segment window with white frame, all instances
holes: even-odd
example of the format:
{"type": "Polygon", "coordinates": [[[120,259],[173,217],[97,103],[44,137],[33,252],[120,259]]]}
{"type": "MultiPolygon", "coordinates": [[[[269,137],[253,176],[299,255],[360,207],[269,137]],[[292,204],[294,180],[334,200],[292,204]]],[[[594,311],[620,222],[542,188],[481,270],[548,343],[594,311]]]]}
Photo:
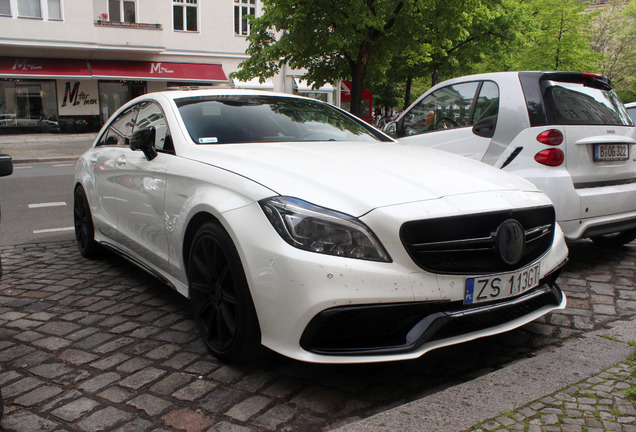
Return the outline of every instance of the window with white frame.
{"type": "Polygon", "coordinates": [[[136,15],[135,11],[136,7],[135,0],[108,0],[108,9],[109,13],[108,17],[110,22],[121,22],[136,23],[136,15]]]}
{"type": "Polygon", "coordinates": [[[40,0],[18,0],[18,16],[26,18],[42,18],[42,11],[41,7],[40,0]]]}
{"type": "Polygon", "coordinates": [[[61,7],[61,0],[47,0],[48,17],[49,20],[61,20],[62,18],[61,7]]]}
{"type": "Polygon", "coordinates": [[[198,31],[198,7],[197,0],[173,0],[173,24],[174,30],[185,31],[190,31],[194,32],[198,31]]]}
{"type": "Polygon", "coordinates": [[[62,0],[0,0],[0,16],[23,18],[34,18],[48,20],[62,20],[62,0]]]}
{"type": "Polygon", "coordinates": [[[256,0],[234,0],[234,31],[235,35],[242,35],[246,36],[249,35],[249,22],[246,17],[249,15],[256,16],[256,0]]]}
{"type": "Polygon", "coordinates": [[[0,0],[0,16],[11,16],[11,9],[10,0],[0,0]]]}

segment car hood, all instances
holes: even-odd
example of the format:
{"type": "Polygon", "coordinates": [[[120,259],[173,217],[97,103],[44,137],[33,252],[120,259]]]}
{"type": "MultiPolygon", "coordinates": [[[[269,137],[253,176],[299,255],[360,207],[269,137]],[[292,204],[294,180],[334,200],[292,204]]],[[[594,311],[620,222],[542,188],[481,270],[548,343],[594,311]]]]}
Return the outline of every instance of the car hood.
{"type": "Polygon", "coordinates": [[[198,145],[190,148],[185,157],[225,169],[252,180],[270,189],[277,194],[299,198],[314,204],[359,216],[375,208],[418,201],[437,199],[446,196],[502,190],[518,190],[537,191],[535,186],[521,178],[472,160],[433,149],[413,147],[394,142],[365,143],[359,142],[294,142],[288,143],[198,145]]]}

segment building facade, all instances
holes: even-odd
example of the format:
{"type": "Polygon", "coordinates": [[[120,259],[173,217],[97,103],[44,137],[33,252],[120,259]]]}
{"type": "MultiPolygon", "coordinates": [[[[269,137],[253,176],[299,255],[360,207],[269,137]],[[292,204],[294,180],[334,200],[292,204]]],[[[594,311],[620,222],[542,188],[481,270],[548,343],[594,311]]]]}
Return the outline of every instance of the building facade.
{"type": "Polygon", "coordinates": [[[261,83],[256,79],[249,82],[238,82],[229,78],[230,73],[239,69],[239,63],[247,58],[245,51],[248,46],[249,23],[245,16],[260,14],[260,0],[0,0],[0,133],[13,133],[42,131],[87,132],[98,130],[105,120],[122,104],[138,95],[171,87],[198,86],[250,88],[304,94],[338,104],[340,92],[329,85],[315,91],[301,80],[302,72],[285,69],[278,75],[261,83]]]}

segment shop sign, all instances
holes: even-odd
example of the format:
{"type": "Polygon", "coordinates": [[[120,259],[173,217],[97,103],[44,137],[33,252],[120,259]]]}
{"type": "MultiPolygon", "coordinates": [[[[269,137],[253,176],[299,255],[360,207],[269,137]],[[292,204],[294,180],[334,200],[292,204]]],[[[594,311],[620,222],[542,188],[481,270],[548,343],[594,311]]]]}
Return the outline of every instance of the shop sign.
{"type": "Polygon", "coordinates": [[[162,65],[162,63],[150,63],[150,74],[174,74],[174,70],[171,69],[162,65]]]}
{"type": "Polygon", "coordinates": [[[97,81],[84,81],[62,80],[57,80],[58,106],[60,116],[83,115],[99,115],[98,92],[98,85],[97,81]]]}

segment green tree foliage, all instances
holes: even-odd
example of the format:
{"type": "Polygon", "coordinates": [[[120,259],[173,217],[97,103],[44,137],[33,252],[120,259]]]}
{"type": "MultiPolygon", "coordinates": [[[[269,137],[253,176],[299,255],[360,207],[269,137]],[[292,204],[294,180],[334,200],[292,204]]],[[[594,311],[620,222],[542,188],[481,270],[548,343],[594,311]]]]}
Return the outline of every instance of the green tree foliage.
{"type": "Polygon", "coordinates": [[[592,27],[597,13],[588,10],[589,3],[576,0],[529,0],[520,3],[521,11],[525,17],[520,26],[514,43],[503,46],[500,55],[485,59],[476,69],[483,72],[509,70],[578,70],[594,72],[598,70],[599,55],[591,49],[590,44],[593,36],[592,27]]]}
{"type": "Polygon", "coordinates": [[[317,86],[344,78],[352,81],[352,112],[359,113],[362,90],[366,83],[372,88],[384,89],[383,96],[388,104],[394,91],[386,86],[395,86],[395,82],[407,82],[406,101],[410,99],[410,84],[413,79],[427,75],[434,81],[451,71],[466,70],[468,64],[496,46],[495,41],[501,44],[516,37],[516,19],[511,19],[519,10],[516,0],[264,0],[263,16],[252,19],[247,53],[251,57],[240,64],[242,69],[231,76],[245,80],[257,77],[264,79],[278,73],[284,65],[300,70],[306,70],[305,79],[317,86]]]}
{"type": "Polygon", "coordinates": [[[305,79],[317,87],[344,78],[352,80],[352,112],[359,114],[364,80],[369,75],[381,75],[388,66],[395,46],[405,40],[406,34],[400,29],[409,28],[409,19],[413,13],[413,0],[263,0],[263,15],[251,20],[251,33],[248,39],[250,43],[247,53],[251,57],[239,65],[243,68],[231,76],[245,80],[257,77],[264,79],[278,73],[285,63],[293,69],[306,70],[305,79]]]}
{"type": "Polygon", "coordinates": [[[417,3],[418,18],[416,30],[411,38],[415,43],[399,50],[393,60],[393,65],[390,69],[391,76],[386,78],[404,82],[404,105],[407,106],[411,101],[410,93],[414,82],[420,82],[419,78],[427,77],[431,85],[435,85],[442,79],[473,72],[475,67],[483,58],[511,51],[513,46],[519,42],[525,22],[525,10],[518,0],[422,0],[417,3]]]}
{"type": "Polygon", "coordinates": [[[470,73],[509,70],[576,70],[605,73],[612,78],[616,86],[636,100],[636,42],[636,0],[593,0],[603,4],[604,8],[590,9],[590,3],[570,0],[263,0],[263,15],[250,20],[251,30],[247,52],[250,56],[232,76],[244,80],[258,77],[263,80],[276,74],[285,66],[306,72],[304,78],[316,87],[346,79],[352,82],[352,112],[359,114],[363,87],[368,87],[377,94],[376,100],[390,106],[407,106],[410,102],[413,85],[417,87],[416,96],[425,88],[441,80],[470,73]]]}
{"type": "Polygon", "coordinates": [[[598,16],[593,26],[593,36],[591,44],[592,49],[601,56],[600,67],[600,72],[612,79],[614,88],[624,102],[636,101],[636,0],[624,1],[626,0],[611,0],[607,2],[592,4],[598,12],[598,16]]]}

